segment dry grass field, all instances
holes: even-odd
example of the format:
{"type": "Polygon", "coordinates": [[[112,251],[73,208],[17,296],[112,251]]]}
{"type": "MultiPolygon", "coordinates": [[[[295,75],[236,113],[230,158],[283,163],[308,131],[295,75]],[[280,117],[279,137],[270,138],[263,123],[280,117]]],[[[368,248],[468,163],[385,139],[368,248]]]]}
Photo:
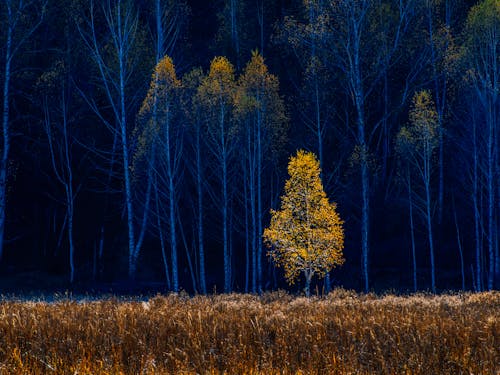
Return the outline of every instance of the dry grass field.
{"type": "Polygon", "coordinates": [[[500,374],[500,292],[442,296],[415,295],[411,297],[360,295],[345,290],[338,290],[323,298],[297,298],[284,293],[267,294],[260,297],[248,295],[222,295],[206,297],[159,296],[142,303],[109,299],[96,302],[61,301],[52,303],[0,301],[0,374],[393,374],[500,374]]]}

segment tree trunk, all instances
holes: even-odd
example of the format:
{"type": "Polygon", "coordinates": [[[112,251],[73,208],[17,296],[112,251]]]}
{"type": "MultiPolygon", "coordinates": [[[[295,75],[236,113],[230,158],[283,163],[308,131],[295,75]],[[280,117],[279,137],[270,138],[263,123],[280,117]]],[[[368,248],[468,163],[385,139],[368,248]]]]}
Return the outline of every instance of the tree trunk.
{"type": "Polygon", "coordinates": [[[257,237],[256,232],[257,228],[256,217],[256,209],[255,178],[255,150],[252,149],[251,135],[249,130],[247,138],[249,157],[249,178],[250,200],[251,226],[251,233],[252,265],[252,294],[257,292],[258,269],[257,271],[257,237]]]}
{"type": "MultiPolygon", "coordinates": [[[[369,292],[369,192],[370,188],[369,183],[368,152],[368,146],[366,142],[365,130],[364,107],[364,94],[362,81],[361,64],[360,58],[361,48],[358,35],[354,35],[353,56],[354,60],[352,69],[354,98],[357,115],[357,141],[359,149],[360,157],[361,187],[362,191],[362,207],[361,230],[362,252],[362,258],[364,282],[364,288],[365,292],[369,292]]],[[[353,21],[358,30],[360,26],[357,21],[353,21]]],[[[357,30],[358,34],[361,31],[357,30]]]]}
{"type": "MultiPolygon", "coordinates": [[[[364,287],[366,292],[370,291],[369,290],[369,246],[368,242],[369,238],[369,191],[368,170],[367,161],[363,160],[361,165],[362,187],[362,243],[363,265],[363,270],[365,283],[364,287]]],[[[363,156],[364,160],[367,156],[363,156]]]]}
{"type": "Polygon", "coordinates": [[[261,0],[257,2],[258,11],[257,9],[258,17],[259,29],[260,49],[260,53],[263,57],[264,55],[264,1],[266,0],[261,0]]]}
{"type": "Polygon", "coordinates": [[[73,175],[69,145],[66,102],[64,90],[63,88],[62,96],[63,118],[64,146],[64,150],[67,181],[66,185],[67,207],[68,223],[69,258],[70,268],[70,283],[74,282],[75,267],[74,264],[74,246],[73,231],[74,209],[74,198],[75,200],[73,189],[73,175]]]}
{"type": "Polygon", "coordinates": [[[455,204],[453,204],[454,218],[455,223],[457,240],[457,244],[459,252],[461,269],[462,289],[462,291],[465,291],[465,278],[464,261],[462,245],[460,237],[460,233],[459,226],[457,218],[455,204]]]}
{"type": "MultiPolygon", "coordinates": [[[[494,209],[496,204],[494,190],[495,190],[494,183],[494,144],[495,130],[491,112],[488,116],[489,129],[488,140],[488,164],[487,179],[488,201],[488,251],[489,261],[488,284],[488,290],[492,290],[495,272],[494,245],[495,226],[494,209]]],[[[492,107],[490,110],[494,110],[492,107]]]]}
{"type": "Polygon", "coordinates": [[[202,190],[203,178],[202,171],[200,131],[199,126],[196,131],[196,152],[197,184],[198,218],[198,240],[199,260],[200,274],[199,278],[201,293],[206,294],[207,293],[206,282],[205,259],[204,244],[203,217],[203,188],[202,190]]]}
{"type": "Polygon", "coordinates": [[[225,118],[224,109],[221,109],[220,129],[221,133],[221,153],[222,161],[221,159],[222,175],[223,204],[222,210],[223,232],[223,245],[224,267],[224,292],[228,294],[231,290],[231,263],[229,251],[228,228],[228,207],[229,203],[228,190],[227,159],[226,141],[225,132],[225,118]]]}
{"type": "Polygon", "coordinates": [[[478,164],[477,139],[476,119],[473,116],[473,132],[472,136],[473,144],[473,187],[472,198],[474,209],[474,222],[475,244],[475,254],[476,270],[475,277],[476,291],[479,292],[482,290],[482,278],[481,255],[481,247],[480,234],[481,226],[480,219],[481,221],[480,214],[478,204],[479,204],[478,199],[478,175],[479,171],[478,164]]]}
{"type": "Polygon", "coordinates": [[[231,268],[228,243],[228,202],[227,179],[227,167],[225,159],[223,162],[223,211],[222,215],[223,221],[223,241],[224,263],[224,289],[225,293],[229,293],[231,290],[231,268]]]}
{"type": "Polygon", "coordinates": [[[174,192],[173,179],[169,177],[169,220],[170,228],[169,226],[170,234],[170,239],[172,270],[172,285],[174,293],[179,291],[178,265],[177,252],[176,224],[175,226],[175,196],[174,192]]]}
{"type": "Polygon", "coordinates": [[[3,143],[2,158],[0,164],[0,262],[3,256],[4,240],[6,217],[6,195],[7,173],[9,157],[10,143],[9,114],[9,100],[10,90],[11,68],[12,54],[11,56],[12,42],[12,31],[11,20],[12,16],[10,2],[7,1],[8,20],[6,44],[4,74],[3,97],[2,120],[2,127],[3,143]]]}
{"type": "Polygon", "coordinates": [[[166,283],[168,290],[171,290],[171,283],[169,269],[168,262],[166,254],[165,244],[162,227],[161,225],[159,203],[158,190],[157,183],[155,180],[155,187],[154,185],[155,192],[156,212],[158,231],[159,231],[160,243],[164,268],[166,283]]]}
{"type": "Polygon", "coordinates": [[[74,251],[73,230],[73,204],[71,201],[70,206],[68,210],[68,231],[69,249],[69,253],[70,275],[70,283],[72,284],[74,281],[75,276],[74,257],[74,251]]]}
{"type": "Polygon", "coordinates": [[[306,281],[305,288],[305,293],[306,297],[310,297],[310,287],[313,274],[314,273],[310,270],[305,270],[304,273],[306,281]]]}
{"type": "Polygon", "coordinates": [[[412,194],[411,177],[408,169],[408,184],[409,206],[410,225],[411,237],[412,252],[413,270],[413,276],[414,292],[417,292],[418,288],[417,279],[417,267],[416,256],[415,237],[414,233],[413,210],[413,203],[412,194]]]}
{"type": "Polygon", "coordinates": [[[250,240],[248,210],[248,185],[247,187],[248,179],[247,175],[246,160],[243,164],[243,196],[244,214],[245,220],[244,218],[245,226],[245,293],[248,293],[249,289],[250,265],[250,240]]]}
{"type": "Polygon", "coordinates": [[[434,251],[433,238],[432,224],[431,209],[430,190],[429,181],[427,181],[425,186],[426,194],[426,216],[428,235],[430,255],[431,269],[431,283],[432,293],[436,293],[435,269],[434,251]]]}
{"type": "MultiPolygon", "coordinates": [[[[125,194],[127,213],[128,242],[129,252],[129,278],[133,280],[136,274],[136,269],[137,255],[135,251],[135,246],[133,222],[133,216],[132,195],[130,179],[128,148],[127,138],[125,126],[125,122],[121,123],[121,139],[122,145],[123,167],[124,172],[125,194]]],[[[125,121],[125,114],[122,117],[122,121],[125,121]]]]}
{"type": "Polygon", "coordinates": [[[438,75],[436,54],[434,36],[433,16],[432,5],[428,5],[428,22],[429,40],[431,52],[431,60],[433,76],[435,96],[436,100],[436,106],[438,118],[439,137],[438,142],[439,142],[438,161],[439,177],[438,198],[438,222],[440,225],[442,218],[443,203],[444,191],[444,155],[443,132],[443,115],[445,103],[446,87],[441,90],[440,80],[438,75]]]}
{"type": "MultiPolygon", "coordinates": [[[[257,113],[257,136],[256,134],[257,142],[257,239],[257,243],[258,247],[257,251],[258,257],[258,292],[261,294],[263,285],[262,259],[263,253],[262,242],[263,228],[262,221],[263,217],[262,210],[262,183],[261,179],[262,175],[262,141],[261,137],[262,129],[262,113],[260,108],[257,113]]],[[[260,92],[258,96],[258,101],[262,103],[260,92]]]]}
{"type": "Polygon", "coordinates": [[[174,169],[172,157],[171,132],[171,124],[169,116],[169,109],[167,109],[167,117],[164,125],[165,135],[165,140],[162,142],[165,148],[165,153],[167,168],[168,191],[169,213],[169,225],[170,239],[172,270],[172,285],[174,293],[179,291],[178,263],[176,223],[176,203],[174,175],[174,169]]]}
{"type": "Polygon", "coordinates": [[[126,78],[125,65],[124,46],[122,25],[121,4],[119,1],[117,8],[117,21],[118,47],[119,79],[120,111],[120,115],[119,122],[122,148],[123,168],[124,173],[125,195],[127,214],[128,242],[129,252],[129,278],[133,280],[136,274],[138,254],[135,247],[134,225],[133,224],[134,220],[131,183],[130,178],[130,172],[128,143],[125,98],[125,82],[126,78]]]}
{"type": "Polygon", "coordinates": [[[183,242],[184,247],[186,254],[186,258],[188,263],[188,267],[190,272],[193,291],[196,295],[198,292],[196,280],[196,275],[195,268],[192,261],[191,256],[184,231],[180,215],[177,213],[178,226],[180,231],[181,238],[183,242]]]}
{"type": "Polygon", "coordinates": [[[236,64],[238,71],[240,67],[240,47],[238,31],[237,7],[237,0],[230,0],[230,15],[231,37],[231,41],[232,41],[236,56],[236,64]]]}

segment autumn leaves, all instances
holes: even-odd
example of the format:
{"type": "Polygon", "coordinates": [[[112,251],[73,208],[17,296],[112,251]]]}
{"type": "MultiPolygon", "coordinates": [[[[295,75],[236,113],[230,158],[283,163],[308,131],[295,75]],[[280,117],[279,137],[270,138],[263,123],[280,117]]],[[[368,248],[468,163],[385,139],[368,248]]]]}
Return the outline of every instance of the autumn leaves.
{"type": "Polygon", "coordinates": [[[210,198],[221,224],[221,233],[216,233],[223,247],[224,271],[224,291],[229,293],[232,289],[234,259],[231,240],[236,197],[245,205],[247,263],[246,288],[255,292],[262,289],[262,268],[263,248],[261,238],[264,214],[270,205],[269,197],[262,198],[263,182],[261,177],[266,168],[267,162],[276,159],[285,142],[288,121],[280,94],[278,79],[269,72],[262,56],[254,51],[250,61],[237,79],[234,67],[226,57],[215,57],[206,76],[200,68],[195,68],[180,79],[177,78],[174,65],[170,57],[165,57],[158,63],[152,76],[151,86],[140,112],[136,132],[140,134],[135,159],[144,166],[138,173],[146,173],[148,180],[155,181],[152,192],[145,194],[155,201],[152,207],[157,207],[158,226],[160,231],[162,226],[168,227],[171,265],[165,264],[165,274],[171,269],[173,290],[178,290],[177,234],[182,224],[179,218],[178,191],[183,174],[179,167],[187,154],[194,156],[192,164],[187,165],[191,180],[196,187],[196,193],[194,209],[197,220],[197,264],[192,267],[200,270],[197,276],[202,293],[206,293],[205,271],[205,241],[204,228],[206,197],[210,198]]]}
{"type": "MultiPolygon", "coordinates": [[[[230,237],[234,190],[233,174],[243,174],[243,199],[247,216],[247,232],[248,288],[255,292],[261,289],[264,250],[262,245],[263,219],[271,203],[263,197],[262,175],[269,160],[278,157],[286,140],[287,122],[283,101],[280,96],[278,79],[269,73],[262,56],[255,51],[242,74],[236,79],[234,66],[224,57],[214,58],[206,75],[199,69],[187,74],[181,79],[177,78],[173,62],[168,56],[159,61],[152,76],[151,86],[141,108],[138,124],[138,144],[135,161],[145,167],[137,174],[145,172],[151,190],[148,204],[153,207],[164,207],[156,211],[170,232],[169,240],[173,290],[179,287],[177,258],[178,206],[177,187],[182,176],[178,168],[183,151],[182,137],[194,137],[195,165],[190,170],[197,186],[198,246],[198,268],[203,270],[205,260],[203,226],[204,196],[209,195],[220,214],[224,269],[224,290],[230,293],[232,286],[232,254],[230,237]],[[206,191],[204,175],[211,175],[219,191],[206,191]]],[[[267,243],[272,246],[270,254],[276,262],[284,267],[286,279],[291,282],[304,271],[308,292],[313,274],[324,275],[334,266],[342,263],[343,235],[342,222],[335,210],[335,204],[329,204],[321,182],[319,163],[313,154],[300,151],[296,157],[291,158],[289,168],[290,179],[286,183],[281,210],[272,212],[272,224],[264,233],[267,243]]],[[[200,285],[204,285],[204,273],[199,273],[200,285]]]]}
{"type": "Polygon", "coordinates": [[[285,192],[281,199],[281,209],[276,211],[272,210],[271,224],[264,232],[264,239],[271,248],[269,254],[277,264],[284,268],[287,280],[292,284],[302,271],[306,280],[306,295],[309,296],[311,280],[314,274],[323,276],[334,267],[343,263],[343,257],[342,253],[344,242],[343,222],[336,211],[336,204],[329,202],[321,182],[319,162],[313,153],[300,150],[296,156],[291,157],[288,167],[288,172],[290,176],[285,185],[285,192]]]}

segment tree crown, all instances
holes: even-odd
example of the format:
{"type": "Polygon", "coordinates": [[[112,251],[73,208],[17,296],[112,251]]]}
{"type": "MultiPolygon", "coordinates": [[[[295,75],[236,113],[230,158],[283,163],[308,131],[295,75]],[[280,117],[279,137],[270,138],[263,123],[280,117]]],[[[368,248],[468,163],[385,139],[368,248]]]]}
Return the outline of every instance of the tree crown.
{"type": "Polygon", "coordinates": [[[289,283],[293,283],[300,273],[304,272],[308,283],[313,274],[325,275],[335,266],[343,263],[343,256],[342,252],[344,243],[343,222],[336,211],[336,204],[329,202],[321,182],[319,162],[313,153],[300,150],[297,155],[291,157],[288,167],[288,172],[290,176],[285,185],[285,193],[281,198],[281,209],[276,211],[271,210],[271,224],[264,232],[264,240],[271,249],[269,254],[277,264],[283,267],[285,271],[285,276],[289,283]]]}

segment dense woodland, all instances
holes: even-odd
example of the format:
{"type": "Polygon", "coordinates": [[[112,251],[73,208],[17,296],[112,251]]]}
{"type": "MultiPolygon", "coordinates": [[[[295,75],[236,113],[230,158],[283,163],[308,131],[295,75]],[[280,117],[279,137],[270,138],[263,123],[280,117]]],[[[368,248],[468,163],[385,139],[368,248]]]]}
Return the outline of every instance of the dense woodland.
{"type": "MultiPolygon", "coordinates": [[[[320,161],[322,181],[330,201],[335,202],[345,230],[344,265],[315,283],[321,291],[339,285],[360,290],[488,290],[500,286],[499,226],[500,220],[500,2],[496,0],[107,0],[2,0],[0,4],[0,72],[2,115],[0,175],[0,288],[8,288],[32,278],[39,288],[104,285],[161,285],[165,290],[203,293],[226,291],[257,292],[285,287],[282,271],[273,265],[261,236],[269,224],[271,208],[278,208],[286,179],[288,158],[300,148],[314,152],[320,161]]],[[[290,289],[300,290],[303,280],[290,289]]]]}

